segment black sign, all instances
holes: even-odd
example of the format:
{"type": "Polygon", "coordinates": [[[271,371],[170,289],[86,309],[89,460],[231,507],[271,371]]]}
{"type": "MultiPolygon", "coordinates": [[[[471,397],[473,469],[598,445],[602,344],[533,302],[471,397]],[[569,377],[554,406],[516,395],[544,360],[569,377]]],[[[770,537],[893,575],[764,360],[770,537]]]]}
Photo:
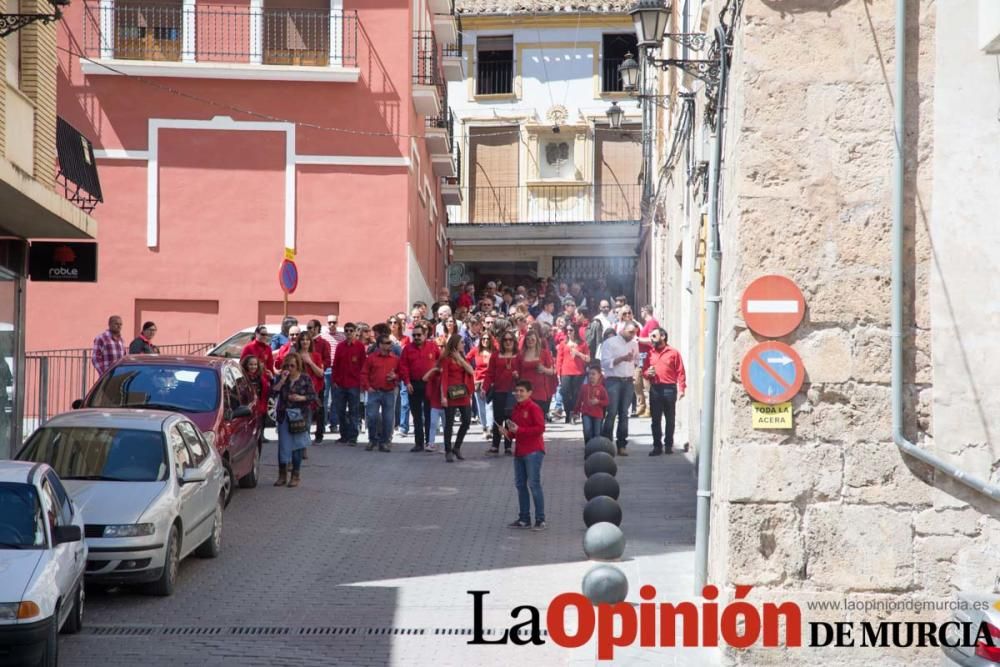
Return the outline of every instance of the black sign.
{"type": "Polygon", "coordinates": [[[89,242],[46,242],[36,241],[31,243],[29,253],[29,278],[34,281],[67,282],[97,282],[97,243],[89,242]]]}

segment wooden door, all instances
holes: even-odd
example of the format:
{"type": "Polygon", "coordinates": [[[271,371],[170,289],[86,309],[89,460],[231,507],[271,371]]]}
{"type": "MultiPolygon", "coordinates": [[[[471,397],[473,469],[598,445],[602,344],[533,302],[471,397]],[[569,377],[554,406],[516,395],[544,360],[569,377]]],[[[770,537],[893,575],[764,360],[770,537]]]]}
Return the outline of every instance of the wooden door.
{"type": "Polygon", "coordinates": [[[519,184],[519,128],[501,127],[470,128],[470,156],[469,160],[470,182],[469,201],[470,223],[513,223],[518,221],[519,184]]]}
{"type": "Polygon", "coordinates": [[[599,221],[619,221],[640,219],[641,186],[639,180],[642,165],[641,130],[637,129],[609,130],[606,126],[597,128],[595,145],[595,219],[599,221]]]}

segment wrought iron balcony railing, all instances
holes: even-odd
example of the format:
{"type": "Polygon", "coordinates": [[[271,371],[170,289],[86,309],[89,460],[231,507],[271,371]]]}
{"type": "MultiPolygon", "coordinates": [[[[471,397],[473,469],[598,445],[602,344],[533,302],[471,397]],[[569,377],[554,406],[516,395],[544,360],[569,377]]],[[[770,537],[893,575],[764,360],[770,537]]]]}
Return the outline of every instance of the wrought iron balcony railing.
{"type": "Polygon", "coordinates": [[[446,88],[445,78],[442,73],[438,46],[433,31],[416,31],[413,36],[416,46],[416,59],[414,64],[413,83],[417,85],[426,85],[438,87],[442,101],[444,100],[446,88]]]}
{"type": "Polygon", "coordinates": [[[451,108],[446,107],[445,111],[439,116],[429,116],[425,117],[425,126],[428,128],[446,129],[448,149],[449,154],[453,152],[454,142],[454,115],[451,108]]]}
{"type": "Polygon", "coordinates": [[[641,185],[579,183],[575,184],[512,186],[480,186],[462,188],[463,202],[461,213],[450,220],[450,224],[536,224],[612,222],[632,222],[640,219],[641,185]]]}
{"type": "Polygon", "coordinates": [[[139,2],[118,1],[104,5],[87,3],[83,46],[88,56],[93,58],[187,62],[213,62],[333,67],[357,65],[358,37],[358,19],[355,11],[263,8],[199,2],[184,7],[181,3],[150,4],[139,2]]]}

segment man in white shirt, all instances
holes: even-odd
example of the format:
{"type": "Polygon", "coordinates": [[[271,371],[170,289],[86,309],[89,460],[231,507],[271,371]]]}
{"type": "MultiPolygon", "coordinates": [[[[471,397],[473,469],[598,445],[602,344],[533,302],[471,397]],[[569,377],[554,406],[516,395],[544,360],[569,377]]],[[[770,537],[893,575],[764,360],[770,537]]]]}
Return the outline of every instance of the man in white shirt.
{"type": "Polygon", "coordinates": [[[600,301],[599,308],[599,314],[594,318],[601,321],[603,330],[607,330],[614,327],[615,321],[612,316],[610,302],[605,299],[600,301]]]}
{"type": "Polygon", "coordinates": [[[614,436],[619,456],[627,456],[629,408],[634,392],[634,373],[639,357],[639,346],[636,338],[637,326],[633,321],[624,326],[619,334],[604,341],[601,346],[600,354],[609,400],[603,428],[603,435],[610,439],[614,436]],[[616,416],[618,420],[616,432],[614,428],[616,416]]]}
{"type": "Polygon", "coordinates": [[[555,302],[550,300],[545,302],[543,309],[535,318],[537,322],[545,323],[551,326],[554,325],[554,318],[555,302]]]}

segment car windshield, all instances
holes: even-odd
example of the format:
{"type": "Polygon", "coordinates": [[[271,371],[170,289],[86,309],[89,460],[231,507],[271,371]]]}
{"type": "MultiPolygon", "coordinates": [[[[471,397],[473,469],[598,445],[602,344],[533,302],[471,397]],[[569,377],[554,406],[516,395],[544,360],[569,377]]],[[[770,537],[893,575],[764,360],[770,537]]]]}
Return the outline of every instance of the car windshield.
{"type": "Polygon", "coordinates": [[[192,367],[124,364],[115,367],[103,376],[86,400],[85,406],[95,408],[125,407],[173,410],[187,413],[210,412],[217,409],[220,395],[218,375],[214,369],[192,367]]]}
{"type": "Polygon", "coordinates": [[[245,346],[250,343],[254,336],[254,332],[241,332],[236,334],[226,341],[220,344],[208,353],[209,356],[232,358],[239,359],[245,346]]]}
{"type": "Polygon", "coordinates": [[[131,429],[46,426],[36,431],[29,439],[18,455],[19,460],[48,463],[63,480],[88,480],[138,482],[153,482],[166,480],[168,470],[164,439],[162,432],[131,429]]]}
{"type": "Polygon", "coordinates": [[[0,482],[0,549],[18,549],[45,548],[45,532],[42,509],[34,486],[24,483],[0,482]]]}

